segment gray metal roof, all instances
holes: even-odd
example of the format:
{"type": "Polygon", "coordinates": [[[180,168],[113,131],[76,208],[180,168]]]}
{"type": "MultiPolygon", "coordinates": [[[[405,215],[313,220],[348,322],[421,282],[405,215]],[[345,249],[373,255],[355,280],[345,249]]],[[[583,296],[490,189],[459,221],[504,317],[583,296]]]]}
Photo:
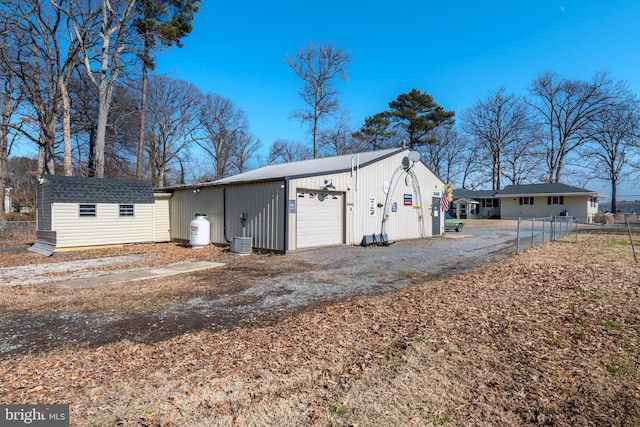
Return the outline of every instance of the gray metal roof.
{"type": "Polygon", "coordinates": [[[154,204],[154,198],[151,184],[144,181],[129,179],[120,179],[75,177],[52,175],[44,175],[43,179],[49,193],[51,202],[72,203],[114,203],[137,204],[154,204]]]}
{"type": "Polygon", "coordinates": [[[583,195],[599,195],[599,193],[589,190],[560,183],[543,183],[539,184],[510,185],[499,191],[495,197],[543,195],[574,195],[578,194],[583,195]]]}
{"type": "Polygon", "coordinates": [[[408,148],[402,147],[336,156],[267,166],[215,181],[214,184],[226,184],[256,181],[285,180],[321,174],[338,173],[348,171],[357,166],[363,167],[400,152],[409,150],[408,148]]]}

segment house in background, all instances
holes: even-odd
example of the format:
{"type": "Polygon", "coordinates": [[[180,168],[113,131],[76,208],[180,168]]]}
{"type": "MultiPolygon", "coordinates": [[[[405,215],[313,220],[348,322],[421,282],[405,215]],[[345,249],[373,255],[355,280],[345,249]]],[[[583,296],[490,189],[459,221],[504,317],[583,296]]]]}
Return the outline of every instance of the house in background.
{"type": "Polygon", "coordinates": [[[463,214],[467,218],[492,218],[511,219],[556,216],[574,216],[578,221],[593,222],[593,217],[598,211],[598,199],[608,197],[603,194],[589,190],[560,183],[540,183],[542,184],[510,185],[501,190],[484,190],[480,191],[466,190],[454,190],[454,198],[453,205],[456,209],[455,214],[462,218],[463,214]]]}
{"type": "Polygon", "coordinates": [[[169,187],[158,190],[171,193],[171,239],[186,242],[190,237],[190,222],[198,212],[205,214],[210,223],[210,241],[215,244],[232,244],[235,239],[250,239],[251,247],[260,250],[284,253],[288,251],[313,247],[348,244],[358,245],[368,236],[385,236],[388,241],[438,236],[444,234],[444,218],[440,206],[440,198],[444,193],[444,183],[429,170],[416,153],[404,148],[388,149],[267,166],[209,183],[169,187]]]}
{"type": "Polygon", "coordinates": [[[572,216],[579,221],[591,223],[594,215],[598,213],[598,199],[608,197],[604,194],[560,183],[542,183],[544,184],[510,185],[499,191],[496,195],[500,200],[502,219],[517,219],[523,217],[572,216]]]}
{"type": "Polygon", "coordinates": [[[111,179],[46,175],[39,180],[36,197],[38,230],[36,243],[28,250],[48,256],[57,249],[130,243],[170,241],[169,222],[169,194],[161,194],[156,197],[150,184],[144,181],[125,179],[111,179]]]}
{"type": "Polygon", "coordinates": [[[454,191],[454,199],[452,203],[452,215],[461,219],[476,218],[500,218],[500,201],[495,195],[497,190],[470,190],[460,189],[454,191]]]}

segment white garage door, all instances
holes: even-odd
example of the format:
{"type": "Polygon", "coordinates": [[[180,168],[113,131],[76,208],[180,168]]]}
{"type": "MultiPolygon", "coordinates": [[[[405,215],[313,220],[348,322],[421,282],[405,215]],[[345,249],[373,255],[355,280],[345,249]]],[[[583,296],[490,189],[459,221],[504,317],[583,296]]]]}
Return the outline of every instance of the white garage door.
{"type": "Polygon", "coordinates": [[[303,248],[341,244],[343,243],[343,203],[344,197],[342,194],[320,193],[298,192],[297,197],[297,248],[303,248]]]}

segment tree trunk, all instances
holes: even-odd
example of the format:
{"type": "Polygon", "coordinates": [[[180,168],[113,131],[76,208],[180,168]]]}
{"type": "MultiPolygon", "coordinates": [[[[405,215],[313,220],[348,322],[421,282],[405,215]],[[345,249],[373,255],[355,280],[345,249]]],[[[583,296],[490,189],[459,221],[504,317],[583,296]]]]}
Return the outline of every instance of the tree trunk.
{"type": "Polygon", "coordinates": [[[71,107],[66,83],[60,78],[59,82],[61,101],[62,101],[63,121],[63,130],[64,152],[64,165],[63,167],[65,176],[73,176],[71,153],[71,116],[70,111],[71,107]]]}
{"type": "MultiPolygon", "coordinates": [[[[139,137],[137,151],[136,176],[137,179],[141,179],[142,175],[144,155],[144,143],[146,120],[147,89],[147,68],[146,63],[143,59],[142,87],[141,90],[141,99],[140,122],[139,137]]],[[[145,45],[145,59],[148,54],[148,46],[145,45]]]]}
{"type": "Polygon", "coordinates": [[[11,98],[9,91],[5,91],[2,104],[2,115],[0,125],[0,201],[0,220],[5,219],[5,191],[7,179],[7,161],[9,153],[8,152],[8,126],[10,118],[9,113],[6,106],[8,106],[11,98]]]}
{"type": "Polygon", "coordinates": [[[106,130],[111,99],[109,84],[105,78],[101,83],[99,89],[99,106],[97,124],[95,142],[95,177],[100,178],[104,178],[105,166],[105,150],[106,130]]]}
{"type": "Polygon", "coordinates": [[[40,173],[47,175],[55,175],[55,157],[54,148],[56,120],[52,120],[41,129],[42,134],[39,149],[39,153],[38,164],[40,173]]]}
{"type": "Polygon", "coordinates": [[[617,184],[616,180],[612,180],[611,183],[611,212],[615,215],[617,211],[617,201],[616,203],[617,195],[617,184]]]}
{"type": "Polygon", "coordinates": [[[96,132],[95,127],[93,127],[90,132],[89,139],[89,149],[87,165],[88,171],[88,177],[95,177],[95,142],[96,136],[95,138],[96,132]]]}

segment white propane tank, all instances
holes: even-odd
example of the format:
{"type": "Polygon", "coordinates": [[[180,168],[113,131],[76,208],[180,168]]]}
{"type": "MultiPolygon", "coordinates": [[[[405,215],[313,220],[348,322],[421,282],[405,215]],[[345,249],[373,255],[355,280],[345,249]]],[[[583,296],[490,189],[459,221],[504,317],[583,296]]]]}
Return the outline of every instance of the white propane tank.
{"type": "Polygon", "coordinates": [[[190,246],[194,249],[202,248],[210,244],[210,222],[206,219],[206,215],[201,213],[196,213],[194,219],[190,223],[190,246]]]}

